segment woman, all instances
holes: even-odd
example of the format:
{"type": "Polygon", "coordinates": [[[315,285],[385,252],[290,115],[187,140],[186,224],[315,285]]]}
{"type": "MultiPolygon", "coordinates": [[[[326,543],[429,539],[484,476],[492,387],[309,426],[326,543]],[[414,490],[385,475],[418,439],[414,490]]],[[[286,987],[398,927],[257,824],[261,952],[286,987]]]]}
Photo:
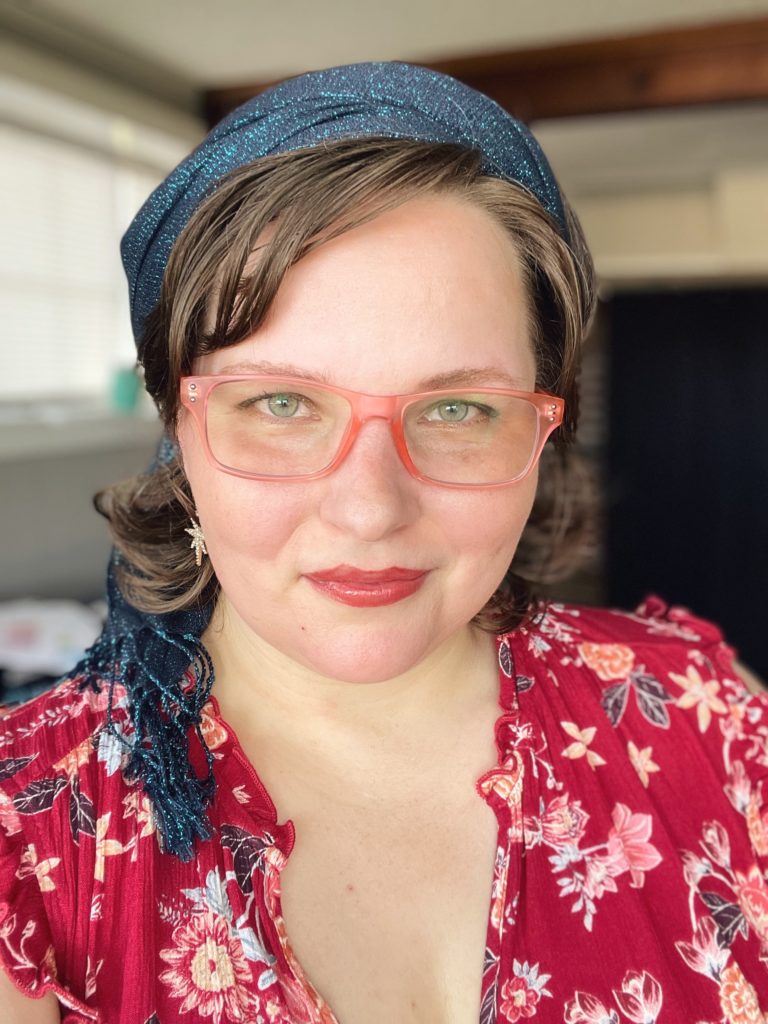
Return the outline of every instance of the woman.
{"type": "Polygon", "coordinates": [[[141,363],[169,435],[154,467],[99,497],[116,539],[106,632],[69,680],[2,719],[2,989],[12,1021],[204,1021],[464,1024],[498,1021],[758,1021],[768,1005],[763,949],[768,940],[768,813],[761,808],[768,720],[765,697],[747,692],[717,627],[651,597],[634,614],[536,601],[522,571],[568,523],[553,516],[548,487],[561,495],[576,421],[578,352],[594,304],[593,268],[578,224],[531,135],[488,99],[442,75],[399,63],[333,68],[286,82],[234,112],[158,190],[133,222],[123,246],[141,363]],[[539,485],[539,459],[549,436],[553,455],[539,485]]]}

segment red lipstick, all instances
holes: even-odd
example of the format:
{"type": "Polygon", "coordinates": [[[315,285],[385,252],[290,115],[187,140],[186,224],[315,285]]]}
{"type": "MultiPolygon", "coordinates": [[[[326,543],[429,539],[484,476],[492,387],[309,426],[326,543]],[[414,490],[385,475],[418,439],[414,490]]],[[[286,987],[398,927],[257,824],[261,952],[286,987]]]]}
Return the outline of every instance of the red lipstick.
{"type": "Polygon", "coordinates": [[[420,588],[429,571],[396,567],[375,571],[362,570],[351,566],[340,565],[335,567],[307,574],[306,577],[315,588],[329,597],[341,603],[357,607],[372,607],[393,604],[415,593],[420,588]]]}

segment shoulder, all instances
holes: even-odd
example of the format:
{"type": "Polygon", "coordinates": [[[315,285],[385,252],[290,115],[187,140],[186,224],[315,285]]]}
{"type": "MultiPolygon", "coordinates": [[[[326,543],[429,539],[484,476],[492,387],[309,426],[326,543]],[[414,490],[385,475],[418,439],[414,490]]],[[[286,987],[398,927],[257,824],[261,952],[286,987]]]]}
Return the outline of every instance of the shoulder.
{"type": "Polygon", "coordinates": [[[653,645],[686,644],[712,645],[722,643],[724,639],[721,628],[714,622],[698,616],[687,607],[671,605],[658,595],[650,594],[635,609],[606,608],[550,601],[543,604],[540,613],[531,621],[531,631],[539,630],[545,634],[553,634],[563,640],[572,639],[576,642],[620,643],[653,645]]]}
{"type": "Polygon", "coordinates": [[[109,842],[103,842],[112,809],[118,807],[127,790],[120,771],[122,748],[119,737],[121,731],[127,732],[126,693],[114,688],[112,716],[118,736],[105,728],[108,721],[109,687],[104,683],[101,692],[81,687],[81,678],[69,677],[29,702],[0,711],[0,928],[4,941],[0,953],[0,961],[10,977],[27,991],[38,995],[52,988],[64,1007],[87,1010],[87,1006],[57,979],[69,970],[74,939],[83,935],[83,923],[94,911],[94,884],[102,875],[99,860],[112,851],[109,842]],[[94,842],[82,842],[83,836],[90,836],[94,842]]]}
{"type": "MultiPolygon", "coordinates": [[[[109,686],[105,681],[98,692],[90,687],[83,688],[81,679],[75,676],[65,678],[49,690],[18,706],[7,706],[0,709],[0,786],[16,791],[37,780],[52,775],[72,776],[88,761],[94,752],[103,759],[116,738],[105,730],[110,702],[109,686]]],[[[114,730],[119,734],[128,731],[127,696],[123,688],[116,685],[111,699],[114,730]]]]}
{"type": "Polygon", "coordinates": [[[110,700],[109,685],[104,681],[99,691],[83,686],[83,679],[75,676],[63,679],[50,690],[23,704],[0,710],[0,829],[18,844],[23,841],[36,847],[49,846],[52,836],[71,835],[72,843],[67,847],[68,855],[76,856],[81,832],[94,833],[95,817],[119,807],[133,789],[124,778],[122,770],[127,760],[132,728],[129,715],[127,694],[122,687],[115,686],[110,700]]]}
{"type": "Polygon", "coordinates": [[[704,652],[719,669],[733,672],[735,665],[736,650],[726,639],[719,625],[696,614],[687,607],[669,604],[656,594],[650,594],[633,610],[598,607],[549,601],[542,604],[540,611],[521,629],[528,646],[534,653],[566,648],[605,679],[626,673],[625,667],[641,656],[670,659],[691,657],[694,652],[704,652]]]}
{"type": "Polygon", "coordinates": [[[768,694],[767,684],[738,659],[736,650],[728,641],[718,624],[696,615],[686,607],[669,605],[657,595],[650,595],[632,612],[611,611],[611,616],[628,620],[643,631],[642,640],[647,643],[649,637],[673,639],[684,645],[712,648],[721,666],[742,681],[751,694],[762,695],[768,694]]]}
{"type": "Polygon", "coordinates": [[[547,601],[517,635],[506,638],[519,660],[519,669],[526,678],[542,678],[577,701],[594,700],[601,704],[613,726],[622,718],[632,693],[645,718],[669,726],[672,709],[693,713],[703,733],[712,718],[726,728],[731,716],[747,717],[751,726],[768,722],[768,693],[754,675],[744,676],[734,648],[724,636],[720,626],[682,606],[671,605],[653,593],[633,610],[593,607],[547,601]]]}
{"type": "MultiPolygon", "coordinates": [[[[768,802],[768,691],[751,689],[740,673],[735,650],[717,624],[651,594],[633,611],[548,602],[517,636],[508,637],[519,692],[525,692],[529,711],[550,722],[553,735],[564,729],[565,756],[586,756],[586,737],[601,749],[593,751],[591,764],[604,764],[612,759],[607,750],[612,744],[614,762],[624,764],[627,756],[644,785],[648,786],[645,760],[674,783],[667,792],[690,794],[691,779],[708,794],[719,781],[730,803],[741,808],[762,806],[763,788],[768,802]],[[567,746],[578,730],[577,746],[567,746]]],[[[768,856],[768,816],[764,846],[768,856]]]]}

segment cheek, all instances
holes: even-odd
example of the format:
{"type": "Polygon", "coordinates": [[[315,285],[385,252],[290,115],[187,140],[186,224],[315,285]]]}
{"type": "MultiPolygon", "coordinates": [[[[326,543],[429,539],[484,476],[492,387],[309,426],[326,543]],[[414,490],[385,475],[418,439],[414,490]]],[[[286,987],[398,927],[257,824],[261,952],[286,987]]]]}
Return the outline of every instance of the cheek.
{"type": "Polygon", "coordinates": [[[272,560],[285,547],[305,513],[305,499],[300,487],[246,480],[222,472],[208,463],[192,424],[180,426],[178,436],[186,475],[189,481],[211,561],[221,582],[235,570],[243,555],[257,559],[272,560]]]}
{"type": "MultiPolygon", "coordinates": [[[[219,478],[212,487],[204,489],[198,500],[198,509],[212,563],[222,583],[231,570],[233,561],[245,567],[244,555],[251,561],[272,561],[285,551],[305,515],[305,504],[297,490],[278,485],[244,480],[233,477],[220,478],[225,474],[217,474],[219,478]]],[[[193,484],[193,493],[198,494],[193,484]]]]}
{"type": "Polygon", "coordinates": [[[536,492],[538,476],[535,471],[521,483],[510,488],[462,495],[462,500],[447,501],[441,515],[446,537],[459,556],[463,555],[475,561],[478,557],[488,559],[490,573],[497,572],[496,560],[503,565],[502,574],[511,560],[531,511],[536,492]]]}

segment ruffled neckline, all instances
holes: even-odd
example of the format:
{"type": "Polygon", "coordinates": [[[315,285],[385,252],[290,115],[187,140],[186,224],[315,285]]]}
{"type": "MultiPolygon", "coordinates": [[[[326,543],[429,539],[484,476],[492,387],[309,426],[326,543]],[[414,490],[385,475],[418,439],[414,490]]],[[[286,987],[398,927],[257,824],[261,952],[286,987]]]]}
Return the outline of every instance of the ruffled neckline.
{"type": "MultiPolygon", "coordinates": [[[[221,796],[237,801],[240,813],[250,819],[257,830],[268,830],[274,842],[287,859],[295,844],[295,827],[291,818],[279,823],[277,808],[268,790],[244,750],[234,727],[224,718],[217,697],[211,693],[203,709],[203,734],[215,755],[214,772],[217,779],[217,795],[213,803],[223,810],[221,796]],[[235,793],[243,786],[249,799],[240,801],[235,793]],[[226,784],[222,786],[226,774],[226,784]]],[[[515,668],[521,636],[530,630],[530,625],[495,636],[498,676],[498,713],[494,728],[497,760],[474,783],[479,795],[495,808],[497,813],[508,810],[508,784],[500,781],[500,775],[508,778],[512,765],[512,748],[520,744],[517,726],[519,715],[518,691],[515,668]]],[[[204,753],[198,742],[193,744],[194,755],[191,759],[196,770],[204,770],[205,760],[204,753]]]]}

